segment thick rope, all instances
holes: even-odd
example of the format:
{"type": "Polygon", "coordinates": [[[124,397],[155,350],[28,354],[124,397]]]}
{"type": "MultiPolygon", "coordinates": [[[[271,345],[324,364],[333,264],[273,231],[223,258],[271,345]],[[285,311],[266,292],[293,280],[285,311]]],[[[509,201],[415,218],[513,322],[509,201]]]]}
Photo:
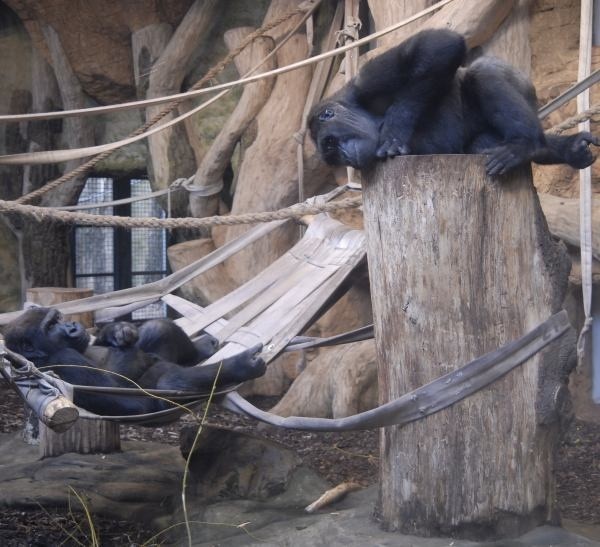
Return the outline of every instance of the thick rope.
{"type": "MultiPolygon", "coordinates": [[[[233,82],[218,85],[202,89],[193,89],[184,93],[173,95],[168,98],[161,98],[146,100],[144,105],[164,103],[168,100],[186,99],[204,92],[223,90],[257,81],[261,79],[277,75],[313,64],[323,59],[337,55],[352,48],[356,48],[404,26],[432,12],[440,9],[454,0],[441,0],[437,3],[404,20],[347,45],[305,60],[301,61],[258,75],[246,77],[233,82]]],[[[35,191],[18,199],[16,203],[26,203],[48,191],[71,179],[84,173],[94,165],[93,160],[99,161],[107,156],[100,155],[90,160],[71,172],[35,191]]],[[[299,14],[312,9],[315,3],[308,2],[295,10],[292,16],[300,10],[299,14]]],[[[85,111],[64,111],[60,114],[63,118],[66,114],[81,114],[85,111]]],[[[102,107],[87,110],[88,115],[92,110],[100,112],[102,107]]],[[[124,103],[121,107],[126,108],[128,104],[124,103]]],[[[112,151],[107,151],[102,154],[108,154],[112,151]]],[[[266,32],[263,26],[262,33],[266,32]]],[[[135,103],[139,106],[139,101],[135,103]]]]}
{"type": "MultiPolygon", "coordinates": [[[[190,91],[198,90],[207,82],[223,71],[225,67],[256,39],[262,36],[274,28],[290,19],[311,9],[312,5],[303,5],[271,21],[247,36],[238,47],[233,50],[191,87],[190,91]]],[[[16,199],[16,203],[24,204],[32,201],[66,182],[86,173],[96,165],[111,155],[114,150],[108,150],[92,158],[75,169],[50,182],[38,189],[16,199]]],[[[140,135],[156,124],[179,107],[186,99],[180,98],[169,104],[144,124],[128,136],[135,137],[140,135]]]]}
{"type": "Polygon", "coordinates": [[[95,215],[79,213],[74,213],[48,208],[15,203],[10,201],[0,200],[0,213],[15,213],[40,222],[48,220],[69,224],[75,224],[91,226],[110,226],[124,228],[142,227],[147,228],[202,228],[219,225],[234,225],[260,223],[276,220],[295,218],[343,209],[359,207],[362,203],[362,196],[356,196],[332,202],[318,205],[306,203],[300,203],[272,212],[247,213],[238,215],[218,216],[199,218],[135,218],[104,215],[95,215]]]}
{"type": "MultiPolygon", "coordinates": [[[[202,228],[219,225],[234,225],[258,223],[291,218],[299,218],[306,215],[358,207],[362,204],[362,195],[320,205],[301,203],[276,211],[223,216],[216,216],[200,218],[171,218],[167,219],[149,218],[133,218],[105,215],[93,215],[81,213],[76,214],[51,208],[26,205],[13,201],[0,200],[0,213],[15,213],[39,221],[52,220],[68,224],[78,224],[92,226],[113,226],[125,228],[141,227],[156,228],[202,228]]],[[[551,134],[559,134],[575,126],[582,121],[592,118],[600,113],[600,103],[585,111],[569,118],[547,131],[551,134]]]]}
{"type": "MultiPolygon", "coordinates": [[[[216,216],[200,218],[171,218],[167,219],[147,218],[133,218],[104,215],[75,214],[50,208],[25,205],[15,201],[0,200],[0,213],[13,213],[28,217],[40,222],[46,220],[53,220],[68,224],[78,224],[92,226],[114,226],[126,228],[141,227],[164,228],[202,228],[219,225],[232,225],[249,224],[289,218],[299,218],[305,215],[357,207],[362,204],[362,195],[318,206],[301,203],[273,212],[251,213],[238,215],[216,216]]],[[[582,121],[590,119],[600,114],[600,102],[587,110],[569,118],[548,130],[548,134],[559,134],[578,125],[582,121]]]]}
{"type": "Polygon", "coordinates": [[[600,115],[600,103],[597,103],[588,109],[569,118],[558,124],[546,132],[549,134],[556,135],[560,134],[569,129],[577,127],[580,123],[589,120],[593,120],[595,116],[600,115]]]}

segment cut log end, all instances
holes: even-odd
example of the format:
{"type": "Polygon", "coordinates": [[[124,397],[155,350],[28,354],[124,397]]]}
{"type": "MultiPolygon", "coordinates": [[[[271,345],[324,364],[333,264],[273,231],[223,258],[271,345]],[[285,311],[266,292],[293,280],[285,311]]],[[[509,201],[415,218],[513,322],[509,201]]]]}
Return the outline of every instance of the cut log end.
{"type": "Polygon", "coordinates": [[[67,399],[64,397],[60,396],[50,402],[46,407],[41,418],[44,423],[51,429],[57,433],[61,433],[66,431],[72,427],[79,417],[79,413],[77,407],[67,399]]]}

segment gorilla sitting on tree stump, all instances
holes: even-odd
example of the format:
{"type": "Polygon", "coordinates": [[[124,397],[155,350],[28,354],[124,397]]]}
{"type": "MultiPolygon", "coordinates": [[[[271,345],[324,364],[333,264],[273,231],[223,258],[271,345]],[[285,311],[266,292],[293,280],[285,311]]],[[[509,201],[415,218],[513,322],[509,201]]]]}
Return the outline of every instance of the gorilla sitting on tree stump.
{"type": "MultiPolygon", "coordinates": [[[[240,383],[263,375],[266,368],[264,361],[256,355],[263,347],[259,344],[218,363],[194,366],[215,352],[218,344],[212,336],[206,335],[193,342],[175,323],[166,319],[150,320],[139,328],[128,322],[111,323],[101,330],[94,345],[89,345],[90,336],[79,322],[65,322],[57,310],[49,308],[31,308],[4,328],[5,346],[28,359],[43,370],[51,370],[64,380],[75,385],[136,388],[135,384],[147,389],[178,390],[194,392],[208,391],[215,381],[219,385],[240,383]]],[[[172,407],[167,401],[146,396],[130,396],[75,391],[74,404],[94,413],[113,416],[151,413],[172,407]]]]}
{"type": "Polygon", "coordinates": [[[544,134],[537,113],[537,100],[534,87],[524,75],[499,59],[482,56],[466,66],[467,50],[464,38],[455,32],[439,29],[422,31],[365,64],[357,76],[339,91],[313,108],[309,120],[310,133],[322,158],[330,165],[344,165],[362,169],[370,166],[376,160],[400,155],[451,154],[484,154],[488,156],[486,167],[488,175],[501,175],[524,163],[555,164],[564,163],[579,169],[589,166],[595,159],[589,148],[589,144],[600,145],[600,140],[587,132],[564,136],[544,134]]]}

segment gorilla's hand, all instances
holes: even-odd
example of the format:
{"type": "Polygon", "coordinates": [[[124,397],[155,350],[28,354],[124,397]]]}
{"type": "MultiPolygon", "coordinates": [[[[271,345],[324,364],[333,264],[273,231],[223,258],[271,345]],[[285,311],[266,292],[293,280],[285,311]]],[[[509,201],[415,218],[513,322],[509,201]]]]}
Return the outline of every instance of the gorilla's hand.
{"type": "Polygon", "coordinates": [[[518,166],[529,160],[530,155],[527,148],[520,144],[506,144],[483,152],[489,156],[486,162],[486,171],[489,176],[503,175],[518,166]]]}
{"type": "Polygon", "coordinates": [[[398,130],[398,125],[392,118],[391,120],[387,115],[380,132],[379,144],[375,155],[379,158],[384,158],[402,155],[407,155],[411,153],[408,143],[409,139],[398,130]]]}
{"type": "Polygon", "coordinates": [[[101,329],[94,343],[95,345],[119,348],[126,348],[134,346],[138,340],[139,335],[137,327],[131,323],[123,321],[110,323],[101,329]]]}
{"type": "Polygon", "coordinates": [[[586,168],[594,162],[596,158],[592,153],[589,147],[590,143],[596,146],[600,146],[600,138],[597,137],[588,132],[581,132],[571,137],[564,149],[566,163],[575,168],[580,169],[586,168]]]}

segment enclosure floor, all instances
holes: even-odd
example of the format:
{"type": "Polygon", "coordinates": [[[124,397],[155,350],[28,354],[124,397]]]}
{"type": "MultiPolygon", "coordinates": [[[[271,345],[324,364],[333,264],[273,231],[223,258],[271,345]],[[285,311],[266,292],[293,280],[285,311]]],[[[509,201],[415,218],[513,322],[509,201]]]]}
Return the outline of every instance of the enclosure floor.
{"type": "MultiPolygon", "coordinates": [[[[64,531],[80,516],[76,510],[71,516],[64,507],[65,491],[54,500],[41,495],[47,485],[71,484],[77,489],[94,481],[93,476],[80,483],[79,475],[92,467],[95,458],[103,468],[110,462],[114,465],[111,479],[113,483],[124,480],[116,471],[120,455],[94,456],[66,455],[62,457],[73,465],[66,465],[63,478],[57,460],[48,460],[43,467],[37,460],[37,450],[23,443],[18,436],[23,420],[21,401],[0,381],[0,434],[0,453],[0,474],[6,482],[0,482],[0,505],[4,508],[0,521],[0,545],[47,545],[48,538],[65,539],[64,531]],[[19,476],[16,466],[22,469],[21,477],[30,464],[37,469],[31,488],[14,488],[10,486],[19,476]],[[9,490],[14,493],[18,490],[22,498],[20,502],[14,495],[7,504],[9,490]],[[23,543],[23,534],[26,529],[30,541],[23,543]]],[[[560,448],[557,470],[558,480],[557,495],[565,529],[600,542],[600,425],[575,421],[571,425],[560,448]]],[[[269,428],[258,433],[279,441],[299,454],[305,462],[334,485],[346,480],[355,480],[367,486],[376,484],[378,466],[377,431],[339,434],[284,431],[269,428]]],[[[184,465],[178,447],[181,421],[167,427],[153,428],[123,427],[122,434],[124,443],[126,458],[144,458],[144,466],[152,465],[152,459],[156,456],[161,474],[167,479],[172,478],[174,489],[180,486],[179,474],[184,465]],[[164,460],[170,461],[166,470],[164,460]]],[[[101,537],[119,543],[124,538],[140,543],[153,535],[149,525],[135,524],[124,518],[126,511],[108,518],[98,516],[95,521],[101,537]]],[[[368,526],[374,502],[375,488],[348,496],[348,501],[333,506],[324,515],[328,519],[342,509],[368,526]],[[368,508],[361,517],[353,504],[368,503],[368,508]]],[[[256,432],[256,424],[215,407],[208,420],[215,424],[256,432]]],[[[561,529],[544,529],[543,534],[524,538],[528,542],[510,543],[516,547],[523,545],[546,545],[529,541],[539,541],[549,533],[554,544],[573,545],[600,545],[600,543],[579,543],[577,538],[564,535],[561,529]],[[572,543],[559,543],[568,538],[572,543]]],[[[318,519],[311,523],[302,516],[296,527],[314,527],[322,532],[318,519]]],[[[348,538],[338,538],[344,545],[359,545],[348,538]]],[[[263,399],[261,406],[267,408],[276,401],[263,399]]],[[[246,544],[231,537],[231,545],[246,544]]],[[[337,529],[343,519],[329,523],[337,529]]],[[[418,547],[439,544],[416,543],[410,543],[418,547]]],[[[299,541],[309,540],[297,531],[299,541]]],[[[267,534],[274,525],[264,527],[267,534]]],[[[146,473],[141,473],[137,476],[143,479],[146,473]]],[[[463,544],[455,542],[455,547],[463,544]]]]}

